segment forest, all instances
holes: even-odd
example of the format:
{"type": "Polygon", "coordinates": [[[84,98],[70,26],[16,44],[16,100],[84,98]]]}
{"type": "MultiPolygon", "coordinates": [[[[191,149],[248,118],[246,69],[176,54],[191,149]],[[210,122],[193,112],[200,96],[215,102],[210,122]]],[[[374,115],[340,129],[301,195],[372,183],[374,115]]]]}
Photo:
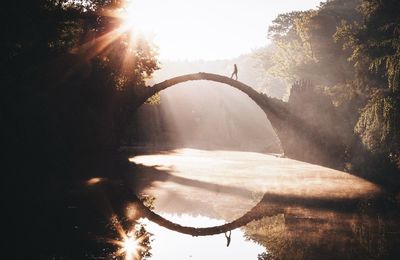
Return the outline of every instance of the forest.
{"type": "Polygon", "coordinates": [[[309,81],[315,86],[307,92],[296,94],[294,87],[290,93],[289,102],[299,99],[299,113],[319,120],[319,127],[330,126],[339,132],[346,147],[343,157],[344,169],[374,175],[382,174],[382,167],[398,171],[399,167],[399,76],[399,19],[396,11],[400,7],[396,1],[349,1],[345,0],[322,3],[319,9],[302,12],[293,12],[279,15],[269,29],[269,36],[274,43],[257,54],[262,61],[266,72],[286,80],[289,84],[301,80],[309,81]],[[321,102],[312,102],[319,94],[329,98],[334,106],[329,112],[340,119],[333,125],[324,119],[329,115],[320,113],[321,102]]]}

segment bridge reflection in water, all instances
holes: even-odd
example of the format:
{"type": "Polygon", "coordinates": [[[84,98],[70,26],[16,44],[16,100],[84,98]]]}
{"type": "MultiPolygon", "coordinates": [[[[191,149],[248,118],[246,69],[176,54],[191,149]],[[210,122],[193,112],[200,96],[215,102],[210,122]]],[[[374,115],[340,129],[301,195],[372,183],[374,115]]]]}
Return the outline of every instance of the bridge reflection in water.
{"type": "MultiPolygon", "coordinates": [[[[150,221],[142,221],[146,226],[147,231],[153,235],[152,249],[151,251],[152,255],[151,259],[227,259],[257,259],[257,255],[265,251],[264,247],[246,239],[245,233],[240,229],[233,230],[231,236],[232,242],[227,248],[224,234],[202,237],[193,237],[177,232],[173,232],[150,221]]],[[[172,221],[187,226],[204,227],[224,224],[226,220],[209,218],[201,215],[194,216],[187,214],[165,214],[164,212],[163,216],[172,221]]]]}
{"type": "MultiPolygon", "coordinates": [[[[248,257],[240,259],[266,259],[272,256],[285,259],[343,259],[394,258],[399,252],[396,246],[399,241],[399,227],[398,202],[392,198],[387,198],[382,190],[374,184],[346,173],[273,155],[244,152],[220,151],[205,151],[189,149],[183,149],[133,156],[130,160],[132,164],[132,170],[129,176],[133,190],[138,194],[147,194],[155,197],[155,214],[142,208],[142,215],[152,221],[169,229],[196,236],[219,234],[202,238],[175,233],[148,223],[154,238],[152,253],[164,259],[204,259],[204,252],[212,252],[217,255],[239,251],[248,253],[248,257]],[[204,226],[215,226],[210,228],[199,228],[199,223],[183,223],[185,218],[196,219],[218,219],[223,221],[217,223],[211,222],[204,226]],[[225,231],[241,227],[239,231],[234,231],[231,237],[232,241],[227,249],[225,231]],[[179,248],[179,238],[185,249],[181,250],[172,248],[179,248]],[[255,244],[245,243],[243,236],[255,244]],[[177,251],[184,254],[177,256],[177,251]]],[[[230,259],[239,259],[233,255],[230,259]]]]}

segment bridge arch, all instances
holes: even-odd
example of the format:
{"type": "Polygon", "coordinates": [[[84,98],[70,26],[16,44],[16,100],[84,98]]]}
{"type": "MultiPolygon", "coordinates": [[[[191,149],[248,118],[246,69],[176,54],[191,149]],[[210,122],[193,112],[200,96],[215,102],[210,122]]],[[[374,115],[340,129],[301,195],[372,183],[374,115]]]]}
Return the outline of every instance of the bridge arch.
{"type": "Polygon", "coordinates": [[[282,143],[278,131],[279,127],[278,125],[280,121],[279,116],[282,112],[282,101],[275,99],[271,98],[264,94],[261,94],[249,86],[239,81],[232,79],[228,77],[216,74],[211,73],[199,72],[201,73],[188,74],[172,78],[156,84],[146,89],[147,90],[144,97],[143,102],[152,96],[161,91],[178,84],[190,81],[205,80],[212,81],[224,84],[239,90],[244,93],[248,96],[263,110],[272,126],[273,130],[279,141],[279,145],[283,151],[282,143]]]}
{"type": "MultiPolygon", "coordinates": [[[[331,128],[327,128],[323,124],[316,126],[310,121],[305,120],[301,115],[301,111],[299,111],[289,103],[266,95],[258,92],[249,86],[241,82],[222,75],[201,72],[199,73],[189,74],[172,78],[159,83],[144,89],[144,92],[139,101],[140,105],[153,95],[167,88],[183,82],[199,80],[207,80],[222,83],[237,89],[249,96],[265,113],[279,141],[280,146],[284,154],[290,158],[335,168],[342,169],[343,154],[345,150],[345,146],[341,139],[340,133],[331,128]]],[[[340,120],[333,118],[334,122],[330,125],[336,125],[340,120]]],[[[335,113],[334,109],[332,104],[332,113],[335,113]]]]}

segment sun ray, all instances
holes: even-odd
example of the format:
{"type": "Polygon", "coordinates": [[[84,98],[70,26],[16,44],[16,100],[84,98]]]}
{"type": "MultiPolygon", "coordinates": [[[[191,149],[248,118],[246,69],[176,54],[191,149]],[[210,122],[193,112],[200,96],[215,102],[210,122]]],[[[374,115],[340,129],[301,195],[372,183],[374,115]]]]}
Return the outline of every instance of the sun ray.
{"type": "Polygon", "coordinates": [[[90,41],[83,44],[77,48],[74,49],[73,52],[82,54],[88,59],[90,59],[101,53],[103,51],[112,43],[116,40],[121,36],[123,32],[120,28],[116,28],[118,29],[113,30],[90,41]]]}

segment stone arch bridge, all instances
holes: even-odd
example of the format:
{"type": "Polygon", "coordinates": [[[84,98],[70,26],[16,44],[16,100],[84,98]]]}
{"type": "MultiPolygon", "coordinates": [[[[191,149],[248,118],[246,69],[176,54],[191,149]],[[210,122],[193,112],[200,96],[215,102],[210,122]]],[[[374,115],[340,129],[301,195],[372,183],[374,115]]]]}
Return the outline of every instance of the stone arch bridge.
{"type": "Polygon", "coordinates": [[[274,98],[272,98],[263,93],[258,92],[249,86],[241,82],[222,75],[202,72],[198,73],[184,75],[172,78],[146,88],[139,102],[141,105],[149,98],[159,92],[180,83],[197,80],[205,80],[217,82],[225,84],[241,91],[248,95],[265,113],[280,141],[282,150],[287,157],[308,162],[314,163],[336,168],[341,167],[341,163],[344,152],[344,146],[341,141],[342,139],[336,131],[327,130],[323,127],[317,127],[310,122],[302,118],[299,113],[294,111],[290,103],[274,98]]]}

